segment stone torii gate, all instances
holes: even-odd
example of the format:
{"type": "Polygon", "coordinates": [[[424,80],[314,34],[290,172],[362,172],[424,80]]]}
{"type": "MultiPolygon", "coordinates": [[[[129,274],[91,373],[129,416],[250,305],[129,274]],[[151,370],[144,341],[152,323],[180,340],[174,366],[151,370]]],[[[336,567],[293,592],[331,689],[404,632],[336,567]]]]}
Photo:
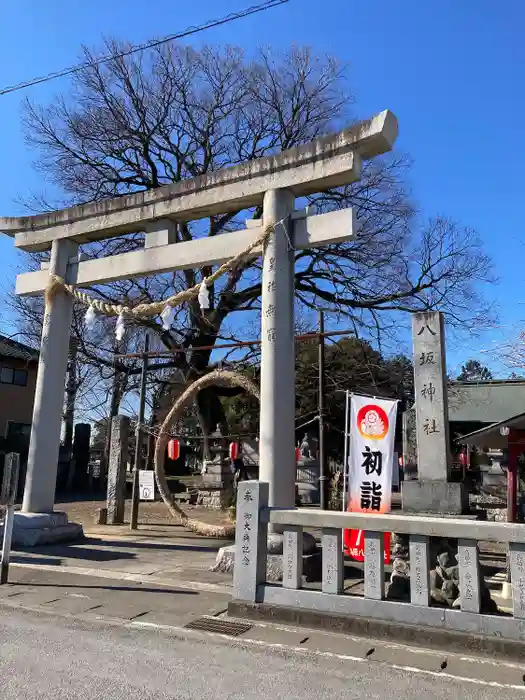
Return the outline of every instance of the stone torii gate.
{"type": "MultiPolygon", "coordinates": [[[[66,282],[82,288],[116,280],[219,264],[232,258],[260,236],[264,228],[276,224],[263,253],[261,339],[260,480],[270,484],[270,505],[292,507],[295,499],[294,418],[295,401],[294,302],[294,249],[301,249],[351,240],[356,234],[353,211],[349,209],[313,216],[293,209],[296,198],[352,183],[360,178],[363,160],[390,151],[397,136],[397,119],[388,110],[349,129],[296,148],[157,189],[29,217],[0,218],[0,230],[14,238],[16,248],[27,251],[51,251],[51,262],[40,270],[17,276],[16,294],[33,295],[44,293],[51,274],[64,278],[66,282]],[[175,244],[175,223],[255,207],[263,203],[263,221],[249,221],[245,230],[175,244]],[[78,251],[79,244],[145,230],[145,249],[94,260],[84,260],[78,251]]],[[[67,515],[53,511],[73,298],[61,290],[45,308],[23,507],[15,522],[15,538],[30,545],[78,536],[80,527],[67,522],[67,515]]]]}

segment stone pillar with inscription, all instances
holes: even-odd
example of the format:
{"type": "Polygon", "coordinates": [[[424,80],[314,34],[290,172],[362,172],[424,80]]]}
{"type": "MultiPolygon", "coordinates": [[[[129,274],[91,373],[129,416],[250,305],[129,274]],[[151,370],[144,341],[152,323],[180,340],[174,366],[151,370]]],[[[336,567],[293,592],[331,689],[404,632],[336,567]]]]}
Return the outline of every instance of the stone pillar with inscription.
{"type": "Polygon", "coordinates": [[[112,418],[111,439],[108,474],[107,495],[107,523],[111,525],[122,524],[124,520],[126,485],[126,472],[129,453],[129,433],[130,421],[129,417],[119,415],[112,418]]]}
{"type": "MultiPolygon", "coordinates": [[[[269,484],[269,507],[294,508],[296,497],[295,414],[294,273],[295,252],[293,241],[292,215],[294,210],[295,196],[291,190],[268,190],[264,195],[263,206],[264,225],[275,227],[266,243],[263,255],[261,314],[261,348],[259,472],[259,479],[269,484]]],[[[268,554],[283,554],[283,540],[282,529],[269,525],[268,554]]],[[[304,533],[302,540],[304,553],[310,553],[316,549],[315,539],[308,533],[304,533]]]]}
{"type": "Polygon", "coordinates": [[[265,483],[252,481],[246,481],[239,484],[237,495],[235,553],[235,562],[233,582],[233,590],[235,599],[256,602],[258,598],[258,585],[265,583],[267,571],[267,524],[261,517],[261,511],[268,506],[269,485],[265,483]]]}
{"type": "Polygon", "coordinates": [[[446,376],[445,341],[443,315],[437,312],[414,313],[412,320],[414,383],[416,407],[417,461],[418,480],[402,482],[402,503],[404,512],[412,512],[455,515],[464,513],[469,509],[464,484],[449,482],[451,460],[450,454],[446,376]]]}
{"type": "Polygon", "coordinates": [[[296,471],[295,452],[295,361],[294,326],[294,266],[295,252],[293,248],[291,218],[294,209],[295,197],[291,190],[271,190],[265,193],[263,205],[264,225],[275,227],[266,244],[263,256],[261,328],[260,429],[260,450],[259,479],[269,484],[269,506],[294,507],[296,471]]]}

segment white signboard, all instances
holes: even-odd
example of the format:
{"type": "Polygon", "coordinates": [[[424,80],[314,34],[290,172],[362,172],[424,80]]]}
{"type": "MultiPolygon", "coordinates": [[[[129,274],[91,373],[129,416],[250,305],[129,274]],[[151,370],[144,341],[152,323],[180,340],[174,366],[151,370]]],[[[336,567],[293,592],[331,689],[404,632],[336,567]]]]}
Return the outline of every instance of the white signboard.
{"type": "Polygon", "coordinates": [[[139,470],[139,490],[140,500],[154,500],[155,496],[154,477],[154,472],[151,470],[139,470]]]}

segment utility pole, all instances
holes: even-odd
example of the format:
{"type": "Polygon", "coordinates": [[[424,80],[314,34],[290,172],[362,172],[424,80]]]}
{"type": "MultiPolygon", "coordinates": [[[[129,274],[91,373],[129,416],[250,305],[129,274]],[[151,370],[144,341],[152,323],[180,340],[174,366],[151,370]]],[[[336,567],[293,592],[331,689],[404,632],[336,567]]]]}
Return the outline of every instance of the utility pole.
{"type": "Polygon", "coordinates": [[[319,311],[319,327],[318,346],[319,368],[318,395],[319,446],[319,455],[320,475],[319,479],[320,487],[320,505],[323,510],[327,508],[327,471],[325,447],[325,426],[324,422],[325,400],[325,348],[324,325],[324,315],[323,311],[319,311]]]}
{"type": "Polygon", "coordinates": [[[143,427],[145,416],[146,392],[146,384],[148,364],[149,336],[146,331],[144,346],[143,363],[142,368],[138,417],[138,421],[136,431],[136,439],[132,489],[132,499],[130,525],[131,530],[137,529],[138,525],[139,493],[139,474],[141,458],[141,452],[143,436],[143,427]]]}

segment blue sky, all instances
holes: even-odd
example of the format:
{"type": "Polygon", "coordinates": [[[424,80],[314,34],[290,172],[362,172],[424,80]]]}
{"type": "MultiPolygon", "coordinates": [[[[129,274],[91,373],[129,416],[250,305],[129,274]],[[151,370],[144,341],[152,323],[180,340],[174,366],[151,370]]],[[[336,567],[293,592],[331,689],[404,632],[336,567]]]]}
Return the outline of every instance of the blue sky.
{"type": "MultiPolygon", "coordinates": [[[[524,0],[442,0],[438,2],[377,0],[373,2],[346,0],[291,0],[287,5],[192,37],[192,43],[238,44],[248,50],[259,44],[285,48],[294,43],[311,45],[317,52],[333,54],[350,66],[350,86],[357,99],[357,112],[364,117],[388,108],[396,113],[401,127],[397,148],[410,153],[414,161],[411,182],[415,199],[424,215],[444,214],[476,229],[493,259],[501,284],[487,293],[500,302],[499,328],[478,340],[450,342],[449,365],[452,370],[468,356],[490,360],[486,353],[525,316],[525,291],[521,285],[525,247],[522,241],[524,214],[520,203],[525,145],[521,118],[525,111],[525,45],[523,41],[525,10],[524,0]]],[[[0,24],[0,88],[77,62],[81,43],[95,48],[103,34],[137,43],[183,29],[246,7],[252,0],[199,0],[190,4],[181,0],[157,0],[152,7],[140,0],[93,0],[87,4],[62,0],[4,0],[0,24]]],[[[20,115],[22,98],[47,101],[58,91],[67,90],[67,78],[0,98],[0,214],[5,215],[25,213],[15,199],[29,191],[46,189],[41,177],[32,167],[32,156],[24,144],[20,115]]],[[[0,250],[4,288],[14,284],[16,258],[11,240],[1,237],[0,250]]]]}

